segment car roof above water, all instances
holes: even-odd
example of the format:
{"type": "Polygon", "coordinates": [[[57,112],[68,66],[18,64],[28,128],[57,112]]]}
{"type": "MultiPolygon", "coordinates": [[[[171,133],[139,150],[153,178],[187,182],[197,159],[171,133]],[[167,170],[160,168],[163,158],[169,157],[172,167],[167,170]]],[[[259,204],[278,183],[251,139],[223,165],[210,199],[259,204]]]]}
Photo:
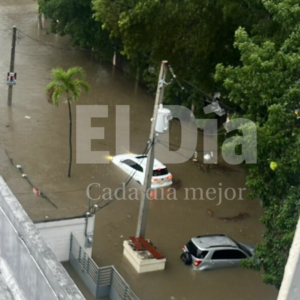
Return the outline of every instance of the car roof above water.
{"type": "MultiPolygon", "coordinates": [[[[122,155],[118,155],[113,158],[115,159],[119,159],[119,161],[125,160],[126,159],[130,159],[134,161],[144,167],[146,166],[147,159],[147,155],[141,154],[140,155],[134,154],[124,154],[122,155]]],[[[160,168],[162,169],[165,168],[167,167],[161,163],[161,162],[156,159],[154,159],[154,164],[153,168],[154,170],[160,168]]]]}
{"type": "Polygon", "coordinates": [[[192,241],[198,248],[203,250],[204,249],[220,247],[229,247],[238,248],[237,244],[230,238],[224,235],[207,235],[205,236],[200,236],[192,238],[192,241]]]}

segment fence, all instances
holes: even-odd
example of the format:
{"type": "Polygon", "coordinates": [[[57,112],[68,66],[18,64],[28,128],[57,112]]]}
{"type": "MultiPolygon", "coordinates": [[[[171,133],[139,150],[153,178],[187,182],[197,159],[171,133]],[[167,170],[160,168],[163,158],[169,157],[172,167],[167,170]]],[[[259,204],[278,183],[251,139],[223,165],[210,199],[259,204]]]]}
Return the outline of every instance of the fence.
{"type": "Polygon", "coordinates": [[[104,267],[99,268],[95,262],[90,258],[73,235],[71,235],[70,252],[70,263],[75,270],[96,298],[105,297],[109,296],[111,300],[139,300],[139,298],[137,297],[123,278],[115,268],[114,266],[110,266],[104,267]]]}

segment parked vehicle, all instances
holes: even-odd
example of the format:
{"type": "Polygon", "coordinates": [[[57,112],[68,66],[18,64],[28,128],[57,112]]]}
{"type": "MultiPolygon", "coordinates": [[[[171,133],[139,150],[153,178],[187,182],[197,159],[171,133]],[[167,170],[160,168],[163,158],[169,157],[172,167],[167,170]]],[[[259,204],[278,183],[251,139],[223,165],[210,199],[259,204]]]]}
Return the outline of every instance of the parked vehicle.
{"type": "MultiPolygon", "coordinates": [[[[124,154],[122,155],[117,155],[112,158],[112,162],[119,167],[139,183],[143,185],[145,178],[145,172],[147,161],[147,155],[124,154]]],[[[153,168],[153,175],[152,179],[151,188],[157,188],[164,187],[172,185],[172,174],[168,170],[165,165],[164,165],[159,161],[155,158],[153,168]]]]}
{"type": "Polygon", "coordinates": [[[217,235],[208,235],[198,236],[191,239],[183,248],[183,252],[180,257],[186,265],[193,265],[195,269],[203,270],[220,268],[229,267],[235,267],[240,266],[241,259],[252,258],[254,254],[254,247],[250,245],[236,242],[229,237],[221,234],[217,235]]]}

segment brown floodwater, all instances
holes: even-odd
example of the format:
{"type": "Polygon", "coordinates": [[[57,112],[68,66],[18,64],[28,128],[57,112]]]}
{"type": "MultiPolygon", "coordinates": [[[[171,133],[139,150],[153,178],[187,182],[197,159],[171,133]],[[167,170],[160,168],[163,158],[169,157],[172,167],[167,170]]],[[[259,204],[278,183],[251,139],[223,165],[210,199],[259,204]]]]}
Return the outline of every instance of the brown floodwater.
{"type": "MultiPolygon", "coordinates": [[[[28,0],[0,0],[0,69],[2,76],[0,83],[0,172],[33,221],[38,220],[75,216],[84,213],[87,209],[88,202],[85,190],[91,182],[99,182],[102,188],[116,188],[128,177],[112,164],[73,164],[72,178],[67,178],[68,158],[68,112],[66,103],[62,101],[58,108],[48,104],[45,92],[45,85],[49,82],[51,69],[57,67],[67,68],[75,66],[84,67],[87,73],[87,80],[91,86],[90,94],[83,94],[78,104],[104,104],[109,106],[109,118],[96,119],[92,124],[105,128],[105,139],[92,141],[92,150],[110,151],[111,156],[115,154],[115,105],[125,104],[130,106],[130,149],[124,149],[124,152],[142,153],[148,137],[154,101],[148,94],[133,81],[111,65],[95,62],[87,51],[69,50],[69,38],[48,34],[46,29],[39,31],[37,24],[36,2],[28,0]],[[19,30],[18,35],[15,69],[18,74],[18,81],[14,89],[12,107],[7,107],[7,87],[5,79],[9,68],[12,28],[15,24],[19,30]],[[34,195],[31,187],[9,160],[5,149],[15,164],[20,164],[35,186],[42,190],[58,208],[54,207],[45,199],[34,195]]],[[[247,200],[247,191],[242,193],[243,200],[224,200],[221,205],[217,205],[217,201],[204,200],[192,201],[185,200],[185,188],[201,188],[205,191],[209,188],[219,188],[221,182],[223,189],[230,187],[237,191],[245,187],[245,174],[242,168],[234,167],[221,168],[219,164],[207,172],[198,168],[196,163],[189,161],[183,164],[168,164],[168,168],[173,174],[175,179],[181,181],[181,186],[177,193],[177,200],[151,200],[148,220],[147,235],[167,258],[166,270],[149,274],[138,275],[123,257],[123,240],[135,234],[139,202],[126,200],[116,201],[97,213],[93,253],[93,257],[99,266],[114,264],[142,300],[218,300],[222,299],[241,300],[272,300],[277,298],[277,292],[273,287],[262,284],[260,273],[240,268],[198,272],[184,265],[179,259],[181,248],[191,237],[201,234],[224,233],[239,241],[254,244],[260,241],[263,227],[259,221],[262,211],[259,201],[247,200]],[[236,222],[225,222],[209,215],[208,210],[214,211],[215,216],[224,217],[234,216],[242,212],[248,213],[250,217],[236,222]]],[[[180,128],[178,123],[174,122],[170,135],[171,140],[175,145],[180,143],[180,128]]],[[[198,149],[202,150],[202,137],[199,133],[198,149]]],[[[76,121],[75,105],[73,105],[73,116],[76,121]]],[[[135,182],[130,186],[141,189],[135,182]]],[[[77,152],[74,146],[74,157],[77,152]]]]}

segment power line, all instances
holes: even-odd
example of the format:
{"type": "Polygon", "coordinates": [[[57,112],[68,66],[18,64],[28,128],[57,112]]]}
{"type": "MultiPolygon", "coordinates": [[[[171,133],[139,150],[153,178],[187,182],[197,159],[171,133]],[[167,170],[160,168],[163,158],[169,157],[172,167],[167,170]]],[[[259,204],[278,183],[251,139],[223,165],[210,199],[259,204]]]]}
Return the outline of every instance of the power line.
{"type": "Polygon", "coordinates": [[[158,140],[158,142],[166,146],[170,146],[168,145],[175,147],[179,149],[187,150],[190,151],[195,152],[195,151],[199,153],[204,153],[205,151],[195,149],[195,150],[190,149],[188,148],[182,147],[178,145],[172,143],[168,143],[164,141],[160,140],[158,140]]]}
{"type": "Polygon", "coordinates": [[[17,53],[25,56],[32,57],[49,57],[49,55],[41,54],[28,54],[23,52],[17,51],[15,52],[17,53]]]}
{"type": "Polygon", "coordinates": [[[86,49],[79,49],[65,48],[61,47],[48,43],[44,42],[33,37],[27,34],[21,30],[19,29],[20,32],[26,37],[36,42],[45,46],[60,50],[67,51],[86,51],[86,49]]]}
{"type": "MultiPolygon", "coordinates": [[[[190,160],[191,157],[188,157],[182,154],[177,151],[176,154],[179,154],[177,155],[181,156],[186,159],[190,160]]],[[[162,145],[164,147],[168,149],[169,149],[168,145],[163,143],[161,142],[163,141],[158,140],[158,143],[162,145]]],[[[188,148],[187,150],[189,150],[188,148]]]]}
{"type": "MultiPolygon", "coordinates": [[[[52,191],[44,191],[44,193],[49,194],[54,194],[67,193],[78,192],[82,191],[86,191],[86,188],[82,189],[80,189],[68,190],[52,191]]],[[[33,192],[14,192],[14,194],[21,195],[33,194],[31,193],[33,192]]]]}
{"type": "MultiPolygon", "coordinates": [[[[189,93],[189,97],[190,96],[204,103],[212,103],[216,100],[211,97],[211,96],[207,94],[199,88],[194,85],[188,81],[187,80],[183,80],[183,82],[190,86],[190,87],[194,89],[204,97],[206,98],[204,99],[203,99],[196,97],[196,96],[189,93]]],[[[177,83],[181,90],[187,90],[179,81],[175,73],[174,72],[173,68],[169,65],[169,68],[170,72],[177,83]]],[[[220,101],[218,99],[218,103],[222,106],[228,110],[235,112],[238,114],[240,114],[239,112],[226,105],[220,101]]]]}
{"type": "MultiPolygon", "coordinates": [[[[96,213],[102,209],[113,203],[119,196],[122,191],[119,191],[112,199],[106,200],[101,200],[97,203],[96,203],[97,205],[103,201],[108,201],[107,203],[95,209],[95,213],[96,213]]],[[[142,163],[147,156],[148,153],[153,145],[153,141],[149,141],[149,143],[147,144],[145,149],[142,155],[145,155],[140,162],[140,164],[142,163]]],[[[126,180],[124,185],[125,189],[130,183],[134,176],[137,171],[136,169],[133,173],[134,174],[129,175],[126,180]]],[[[117,190],[116,188],[115,192],[117,190]]]]}
{"type": "MultiPolygon", "coordinates": [[[[215,99],[214,99],[209,95],[203,91],[199,88],[194,85],[187,80],[183,80],[183,84],[184,83],[188,85],[202,95],[206,99],[202,99],[195,96],[190,93],[188,95],[204,103],[210,103],[214,102],[215,99]]],[[[173,78],[176,82],[180,88],[181,93],[183,90],[188,92],[188,91],[178,79],[178,78],[171,65],[169,64],[168,63],[168,68],[173,78]]],[[[226,105],[222,102],[218,100],[218,103],[229,111],[237,113],[239,115],[241,115],[241,113],[234,109],[226,105]]],[[[153,58],[143,52],[139,51],[139,53],[148,58],[148,59],[153,61],[153,58]]],[[[155,62],[159,63],[158,61],[155,62]]]]}
{"type": "Polygon", "coordinates": [[[36,188],[36,187],[31,181],[27,175],[24,171],[21,165],[17,165],[15,166],[13,159],[10,156],[7,150],[5,148],[5,152],[11,164],[16,167],[23,177],[33,189],[34,190],[36,191],[37,195],[38,195],[45,199],[52,205],[57,209],[58,209],[57,205],[49,199],[50,198],[46,195],[40,190],[36,188]]]}
{"type": "MultiPolygon", "coordinates": [[[[227,133],[221,133],[211,134],[207,132],[202,132],[202,135],[214,136],[218,136],[227,135],[227,133]]],[[[193,132],[196,130],[193,130],[187,127],[183,126],[181,122],[179,121],[178,121],[180,124],[180,126],[191,132],[193,132]]],[[[201,127],[200,129],[202,129],[201,127]]]]}

